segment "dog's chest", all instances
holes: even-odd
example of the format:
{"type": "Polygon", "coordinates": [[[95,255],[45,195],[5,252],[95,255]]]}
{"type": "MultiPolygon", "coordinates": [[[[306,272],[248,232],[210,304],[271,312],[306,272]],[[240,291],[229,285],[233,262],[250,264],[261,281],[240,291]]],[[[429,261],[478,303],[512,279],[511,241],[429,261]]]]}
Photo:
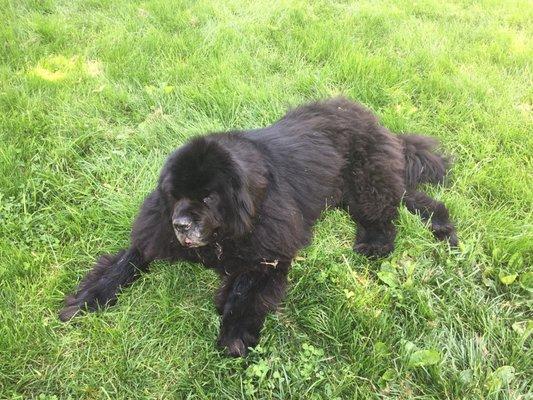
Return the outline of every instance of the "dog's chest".
{"type": "Polygon", "coordinates": [[[248,257],[242,252],[242,249],[237,249],[229,243],[216,243],[207,247],[192,250],[196,261],[211,269],[215,269],[224,273],[230,273],[247,267],[250,262],[248,257]]]}
{"type": "Polygon", "coordinates": [[[203,265],[208,268],[216,268],[223,262],[224,258],[223,248],[220,244],[216,243],[215,244],[202,248],[195,249],[191,250],[193,254],[197,261],[203,265]]]}

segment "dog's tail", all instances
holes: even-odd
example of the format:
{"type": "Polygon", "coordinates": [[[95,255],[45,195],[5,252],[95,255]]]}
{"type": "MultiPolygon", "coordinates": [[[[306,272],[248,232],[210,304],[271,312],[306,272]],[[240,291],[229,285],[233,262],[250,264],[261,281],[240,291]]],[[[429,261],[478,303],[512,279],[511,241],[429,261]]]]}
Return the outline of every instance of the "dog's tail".
{"type": "Polygon", "coordinates": [[[435,151],[438,144],[437,140],[429,137],[417,135],[399,135],[404,144],[404,152],[406,160],[405,177],[407,189],[414,189],[419,185],[425,183],[438,184],[443,182],[450,164],[450,160],[443,155],[435,151]]]}

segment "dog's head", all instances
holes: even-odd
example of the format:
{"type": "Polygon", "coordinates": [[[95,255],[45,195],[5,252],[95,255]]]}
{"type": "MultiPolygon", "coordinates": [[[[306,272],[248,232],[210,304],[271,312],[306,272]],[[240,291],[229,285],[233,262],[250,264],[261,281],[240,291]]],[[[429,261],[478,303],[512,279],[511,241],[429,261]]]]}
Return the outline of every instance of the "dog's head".
{"type": "Polygon", "coordinates": [[[220,236],[240,236],[250,231],[256,210],[255,197],[249,184],[247,174],[232,153],[213,138],[197,138],[175,151],[168,159],[161,173],[159,187],[168,203],[169,217],[177,238],[182,246],[191,248],[204,246],[215,241],[220,236]]]}

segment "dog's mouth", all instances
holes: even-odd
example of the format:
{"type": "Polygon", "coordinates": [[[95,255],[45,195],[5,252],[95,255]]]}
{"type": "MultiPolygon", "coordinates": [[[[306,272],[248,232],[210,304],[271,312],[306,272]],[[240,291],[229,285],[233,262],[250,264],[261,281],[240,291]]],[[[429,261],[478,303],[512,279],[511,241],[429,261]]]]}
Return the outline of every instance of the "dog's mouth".
{"type": "Polygon", "coordinates": [[[183,247],[190,248],[197,248],[202,247],[208,244],[207,242],[201,241],[194,241],[188,238],[183,238],[185,239],[178,239],[183,247]]]}
{"type": "Polygon", "coordinates": [[[175,234],[178,240],[183,247],[190,248],[196,248],[204,246],[208,244],[208,241],[199,235],[192,234],[188,235],[182,233],[175,230],[175,234]]]}

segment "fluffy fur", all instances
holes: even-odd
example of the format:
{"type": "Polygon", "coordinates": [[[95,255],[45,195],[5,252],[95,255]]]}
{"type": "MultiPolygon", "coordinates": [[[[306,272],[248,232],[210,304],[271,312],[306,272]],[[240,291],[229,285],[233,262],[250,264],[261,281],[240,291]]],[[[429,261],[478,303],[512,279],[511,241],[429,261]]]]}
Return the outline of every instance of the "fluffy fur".
{"type": "Polygon", "coordinates": [[[82,309],[91,311],[115,301],[119,289],[131,283],[155,259],[177,260],[182,259],[198,262],[217,271],[222,281],[215,298],[216,309],[222,317],[218,344],[233,356],[242,356],[257,343],[266,314],[276,309],[285,292],[288,271],[295,253],[310,242],[314,223],[326,207],[340,207],[346,210],[358,226],[353,250],[368,256],[383,257],[393,250],[396,231],[393,224],[402,198],[409,210],[428,222],[435,236],[455,246],[457,239],[445,206],[417,189],[420,183],[441,183],[449,165],[445,158],[434,151],[435,141],[427,137],[411,135],[396,136],[379,124],[377,118],[365,108],[342,97],[302,106],[291,111],[271,126],[255,130],[213,134],[196,138],[174,152],[163,167],[157,188],[146,199],[132,228],[131,247],[115,256],[104,256],[81,282],[76,292],[68,297],[59,317],[66,322],[82,309]]]}

